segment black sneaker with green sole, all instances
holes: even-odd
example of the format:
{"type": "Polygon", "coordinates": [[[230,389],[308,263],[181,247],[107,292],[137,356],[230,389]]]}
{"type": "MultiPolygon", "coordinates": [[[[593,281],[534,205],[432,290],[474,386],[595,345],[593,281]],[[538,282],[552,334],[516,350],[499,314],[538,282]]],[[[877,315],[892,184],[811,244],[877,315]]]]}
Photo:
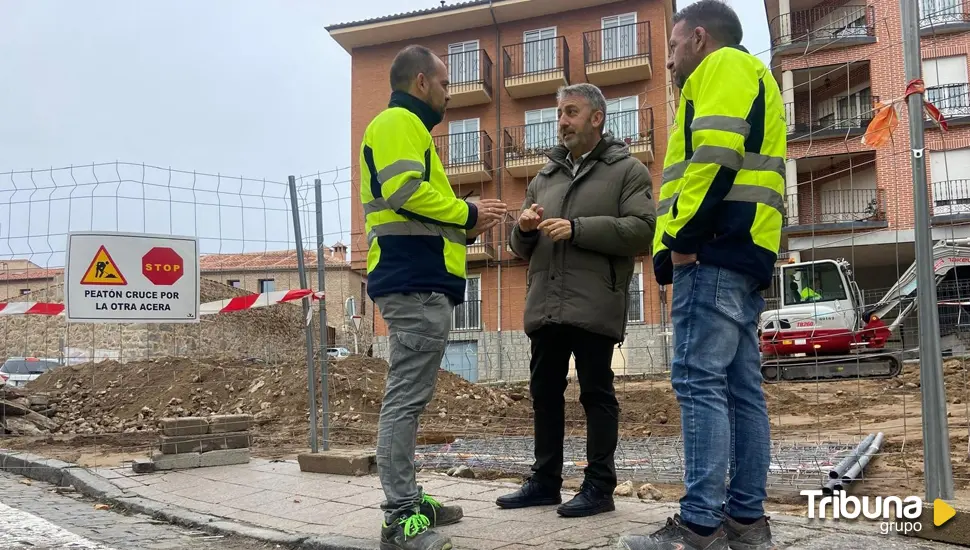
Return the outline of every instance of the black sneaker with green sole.
{"type": "Polygon", "coordinates": [[[380,546],[380,550],[452,550],[453,546],[451,539],[430,529],[431,521],[423,514],[418,513],[398,519],[389,525],[385,523],[382,528],[380,546]]]}
{"type": "Polygon", "coordinates": [[[420,513],[426,516],[430,521],[431,527],[443,526],[458,523],[463,517],[463,511],[461,507],[452,505],[451,506],[443,505],[432,496],[424,494],[420,503],[420,513]]]}

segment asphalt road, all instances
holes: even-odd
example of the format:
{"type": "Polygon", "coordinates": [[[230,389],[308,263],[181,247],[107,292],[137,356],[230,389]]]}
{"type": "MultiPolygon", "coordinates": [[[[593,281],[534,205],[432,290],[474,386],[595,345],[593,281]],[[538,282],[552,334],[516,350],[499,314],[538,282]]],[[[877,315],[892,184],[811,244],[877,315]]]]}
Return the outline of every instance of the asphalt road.
{"type": "Polygon", "coordinates": [[[243,539],[212,536],[205,533],[182,528],[154,520],[146,516],[131,516],[95,507],[96,503],[75,493],[56,491],[54,486],[0,471],[0,549],[9,550],[227,550],[263,550],[280,547],[243,539]]]}

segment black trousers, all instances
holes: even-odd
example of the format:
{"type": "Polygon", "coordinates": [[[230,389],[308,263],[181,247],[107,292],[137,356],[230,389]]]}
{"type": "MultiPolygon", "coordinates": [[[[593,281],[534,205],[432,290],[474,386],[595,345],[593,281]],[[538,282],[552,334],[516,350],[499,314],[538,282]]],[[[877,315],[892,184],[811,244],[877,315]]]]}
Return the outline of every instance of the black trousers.
{"type": "Polygon", "coordinates": [[[580,401],[585,411],[587,422],[587,466],[584,471],[586,481],[610,495],[617,485],[614,456],[618,439],[619,406],[615,394],[611,365],[613,350],[616,342],[607,337],[566,325],[548,325],[531,334],[530,390],[534,412],[535,446],[535,461],[532,468],[534,480],[553,489],[560,489],[562,485],[563,451],[565,424],[565,397],[570,356],[575,354],[575,365],[580,385],[580,401]]]}

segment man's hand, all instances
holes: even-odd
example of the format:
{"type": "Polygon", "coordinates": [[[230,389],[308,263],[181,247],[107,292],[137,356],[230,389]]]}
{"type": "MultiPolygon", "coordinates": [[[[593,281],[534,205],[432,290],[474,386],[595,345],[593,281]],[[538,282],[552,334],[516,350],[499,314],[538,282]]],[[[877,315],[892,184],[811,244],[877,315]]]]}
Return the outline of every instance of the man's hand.
{"type": "Polygon", "coordinates": [[[504,218],[507,211],[507,204],[497,199],[482,199],[475,203],[478,209],[478,216],[476,225],[473,229],[466,233],[466,236],[472,235],[476,236],[493,227],[504,218]]]}
{"type": "Polygon", "coordinates": [[[571,239],[572,235],[572,225],[570,220],[559,218],[551,218],[545,220],[538,224],[538,229],[544,232],[550,238],[554,241],[567,240],[571,239]]]}
{"type": "Polygon", "coordinates": [[[520,231],[525,232],[535,231],[541,222],[544,209],[537,204],[532,204],[529,208],[522,211],[518,220],[518,224],[520,231]]]}
{"type": "Polygon", "coordinates": [[[466,238],[470,240],[475,239],[482,234],[499,224],[499,219],[489,221],[487,225],[484,226],[476,225],[476,227],[470,230],[466,231],[466,238]]]}
{"type": "Polygon", "coordinates": [[[672,264],[676,266],[689,264],[696,263],[697,259],[697,254],[682,254],[677,252],[671,251],[671,258],[672,264]]]}

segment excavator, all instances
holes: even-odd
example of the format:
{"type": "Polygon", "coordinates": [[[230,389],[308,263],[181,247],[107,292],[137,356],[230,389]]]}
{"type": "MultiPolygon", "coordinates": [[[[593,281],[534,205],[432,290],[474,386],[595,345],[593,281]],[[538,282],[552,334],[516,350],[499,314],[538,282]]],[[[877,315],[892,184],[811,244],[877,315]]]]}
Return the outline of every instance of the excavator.
{"type": "MultiPolygon", "coordinates": [[[[785,264],[779,270],[781,295],[780,308],[761,313],[759,328],[763,378],[767,383],[825,381],[856,378],[891,378],[901,374],[903,349],[889,349],[886,344],[916,306],[916,262],[911,265],[888,292],[876,304],[866,305],[849,263],[843,259],[833,260],[826,259],[785,264]]],[[[964,317],[970,325],[970,240],[942,240],[933,246],[933,268],[938,295],[938,308],[941,319],[941,335],[951,337],[959,332],[964,317]]]]}

